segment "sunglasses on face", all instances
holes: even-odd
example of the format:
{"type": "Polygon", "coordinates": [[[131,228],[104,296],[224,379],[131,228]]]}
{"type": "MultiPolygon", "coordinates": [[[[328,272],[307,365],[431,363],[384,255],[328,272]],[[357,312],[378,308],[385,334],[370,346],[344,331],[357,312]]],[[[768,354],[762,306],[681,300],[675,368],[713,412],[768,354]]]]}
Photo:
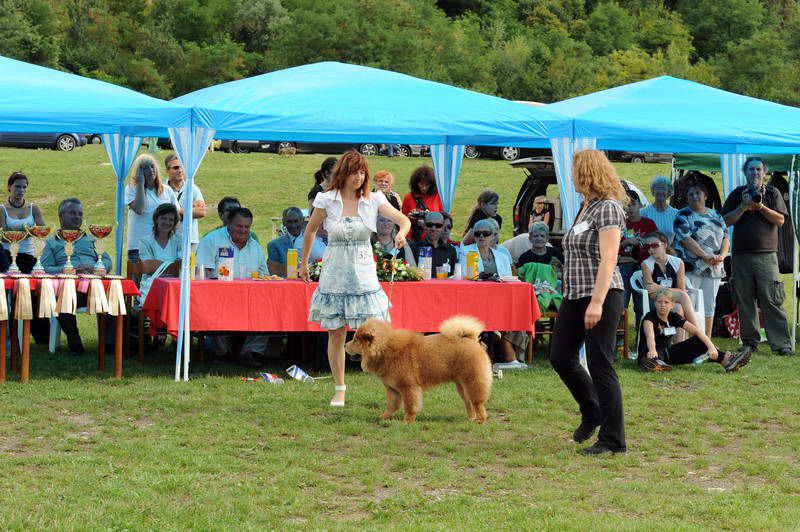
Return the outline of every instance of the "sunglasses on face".
{"type": "Polygon", "coordinates": [[[436,223],[426,222],[425,225],[428,228],[442,228],[444,224],[440,223],[436,223]]]}
{"type": "Polygon", "coordinates": [[[494,234],[490,231],[477,231],[473,233],[476,238],[484,237],[488,237],[494,234]]]}
{"type": "Polygon", "coordinates": [[[177,165],[178,166],[172,166],[168,167],[168,170],[177,170],[181,169],[181,166],[177,165]]]}
{"type": "Polygon", "coordinates": [[[653,243],[646,244],[646,248],[651,249],[656,249],[660,247],[661,243],[662,242],[651,242],[653,243]]]}

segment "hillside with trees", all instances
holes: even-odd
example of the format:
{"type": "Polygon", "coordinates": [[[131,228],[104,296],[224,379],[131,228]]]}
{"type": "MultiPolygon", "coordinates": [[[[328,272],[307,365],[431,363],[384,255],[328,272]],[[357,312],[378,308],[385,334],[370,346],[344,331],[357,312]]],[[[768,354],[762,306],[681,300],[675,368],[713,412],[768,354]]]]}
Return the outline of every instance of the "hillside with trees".
{"type": "Polygon", "coordinates": [[[740,93],[793,105],[800,105],[800,3],[796,0],[432,0],[0,0],[0,54],[18,59],[116,83],[161,98],[171,98],[210,85],[293,66],[328,60],[355,63],[402,72],[512,99],[550,102],[667,73],[740,93]]]}

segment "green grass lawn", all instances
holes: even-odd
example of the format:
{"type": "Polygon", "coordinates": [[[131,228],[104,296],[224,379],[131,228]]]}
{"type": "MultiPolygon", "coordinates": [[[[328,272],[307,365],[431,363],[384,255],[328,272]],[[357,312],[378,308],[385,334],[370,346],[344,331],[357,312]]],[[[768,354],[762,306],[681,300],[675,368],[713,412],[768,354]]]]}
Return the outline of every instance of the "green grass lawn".
{"type": "MultiPolygon", "coordinates": [[[[496,380],[486,425],[466,423],[461,402],[451,385],[429,391],[417,423],[407,426],[400,419],[378,422],[385,400],[380,382],[354,368],[348,372],[348,407],[334,411],[326,405],[332,393],[330,381],[276,385],[241,380],[249,371],[229,365],[196,365],[190,383],[173,383],[174,352],[149,353],[145,365],[125,359],[125,378],[119,382],[96,370],[91,319],[80,317],[88,354],[78,358],[32,349],[31,381],[23,386],[13,378],[0,386],[0,526],[4,529],[335,529],[374,528],[453,529],[650,530],[673,529],[780,530],[796,529],[800,520],[800,423],[797,360],[774,357],[763,348],[739,374],[726,374],[716,365],[677,369],[667,374],[642,374],[627,360],[617,364],[625,399],[629,453],[600,459],[579,456],[569,438],[578,421],[577,407],[546,360],[546,348],[540,348],[532,370],[496,380]]],[[[304,205],[312,174],[325,156],[280,157],[264,154],[233,155],[214,153],[207,156],[197,179],[209,203],[214,205],[224,195],[237,195],[256,213],[255,228],[262,236],[271,233],[270,218],[289,205],[304,205]]],[[[91,146],[69,153],[0,149],[0,175],[21,169],[30,176],[29,198],[42,206],[49,222],[55,225],[57,202],[72,194],[85,200],[87,222],[113,219],[113,174],[101,147],[91,146]]],[[[456,228],[461,227],[479,190],[490,186],[501,194],[501,212],[507,219],[523,173],[499,161],[465,161],[456,199],[456,228]]],[[[396,173],[400,193],[419,159],[386,159],[371,159],[371,171],[386,167],[396,173]]],[[[660,165],[619,165],[621,173],[645,189],[650,176],[669,170],[660,165]]],[[[281,371],[296,359],[275,360],[272,370],[281,371]]],[[[201,231],[216,225],[212,214],[202,224],[201,231]]]]}

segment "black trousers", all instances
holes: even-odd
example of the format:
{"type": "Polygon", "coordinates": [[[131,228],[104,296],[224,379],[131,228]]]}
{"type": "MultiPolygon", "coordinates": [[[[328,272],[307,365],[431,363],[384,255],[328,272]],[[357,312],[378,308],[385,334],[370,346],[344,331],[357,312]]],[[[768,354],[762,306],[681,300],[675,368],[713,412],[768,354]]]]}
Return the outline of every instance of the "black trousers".
{"type": "Polygon", "coordinates": [[[589,330],[584,328],[584,315],[590,301],[590,297],[573,300],[565,299],[561,305],[554,329],[550,356],[551,364],[567,387],[578,404],[583,420],[599,422],[598,442],[614,450],[626,450],[622,393],[618,378],[613,366],[616,341],[616,331],[623,309],[623,290],[613,289],[607,293],[599,323],[589,330]],[[579,347],[585,343],[588,375],[579,362],[579,347]]]}
{"type": "MultiPolygon", "coordinates": [[[[662,350],[658,350],[658,354],[659,358],[668,364],[675,365],[688,364],[694,361],[695,358],[708,352],[706,345],[698,337],[694,336],[684,341],[672,345],[662,350]]],[[[640,352],[637,362],[641,364],[647,356],[646,349],[644,352],[640,352]]]]}

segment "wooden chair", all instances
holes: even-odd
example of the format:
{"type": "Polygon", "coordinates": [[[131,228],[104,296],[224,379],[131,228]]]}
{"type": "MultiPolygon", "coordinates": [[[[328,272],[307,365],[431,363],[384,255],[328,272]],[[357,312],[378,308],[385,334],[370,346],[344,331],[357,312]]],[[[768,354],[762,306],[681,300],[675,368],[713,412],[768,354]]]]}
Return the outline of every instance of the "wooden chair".
{"type": "MultiPolygon", "coordinates": [[[[130,350],[132,338],[137,340],[138,346],[137,354],[140,363],[144,361],[144,312],[133,310],[133,298],[131,295],[126,303],[128,311],[126,316],[125,337],[125,353],[128,358],[131,354],[130,350]],[[134,320],[136,324],[136,330],[132,331],[134,320]]],[[[128,279],[133,280],[138,283],[143,273],[143,263],[128,261],[126,267],[126,275],[128,279]]]]}

